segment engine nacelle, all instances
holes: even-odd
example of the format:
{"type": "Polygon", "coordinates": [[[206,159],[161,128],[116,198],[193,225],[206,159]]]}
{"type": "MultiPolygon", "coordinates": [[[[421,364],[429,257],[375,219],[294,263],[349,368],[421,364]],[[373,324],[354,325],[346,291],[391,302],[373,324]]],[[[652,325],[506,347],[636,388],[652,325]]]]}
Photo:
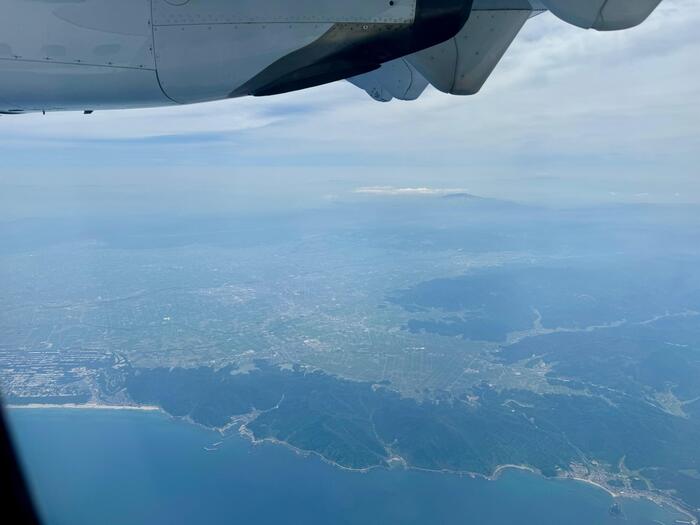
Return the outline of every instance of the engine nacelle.
{"type": "Polygon", "coordinates": [[[642,23],[656,8],[662,0],[540,0],[551,12],[564,21],[582,28],[603,31],[619,30],[631,28],[642,23]]]}

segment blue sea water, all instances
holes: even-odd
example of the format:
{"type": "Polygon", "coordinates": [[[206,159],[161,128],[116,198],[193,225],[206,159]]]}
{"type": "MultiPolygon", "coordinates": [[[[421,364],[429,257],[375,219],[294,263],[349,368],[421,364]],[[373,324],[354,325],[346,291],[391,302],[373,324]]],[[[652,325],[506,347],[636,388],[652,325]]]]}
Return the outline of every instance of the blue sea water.
{"type": "Polygon", "coordinates": [[[620,500],[624,518],[610,516],[609,509],[613,501],[607,493],[581,482],[546,479],[524,471],[508,470],[497,481],[399,469],[360,473],[341,470],[313,457],[302,457],[286,448],[270,444],[255,446],[237,435],[227,438],[219,449],[207,452],[204,447],[220,440],[217,433],[154,412],[54,409],[15,409],[8,411],[11,425],[39,510],[47,525],[174,524],[478,524],[570,525],[671,524],[684,516],[648,501],[620,500]]]}

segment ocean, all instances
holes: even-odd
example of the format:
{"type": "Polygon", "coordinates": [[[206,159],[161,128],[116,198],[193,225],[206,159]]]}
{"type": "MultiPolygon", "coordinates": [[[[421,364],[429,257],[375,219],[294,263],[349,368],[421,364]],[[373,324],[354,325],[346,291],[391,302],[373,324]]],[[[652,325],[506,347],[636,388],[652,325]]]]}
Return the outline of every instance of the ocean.
{"type": "Polygon", "coordinates": [[[9,409],[8,415],[35,500],[46,525],[227,524],[477,524],[570,525],[671,524],[687,518],[673,509],[663,508],[647,500],[619,500],[624,517],[610,515],[613,499],[608,493],[586,483],[568,480],[549,480],[525,471],[507,469],[496,481],[464,476],[401,469],[377,469],[364,473],[341,470],[313,456],[303,457],[288,448],[272,444],[254,445],[236,434],[227,438],[217,447],[211,446],[222,439],[217,433],[186,422],[175,420],[159,412],[41,408],[25,409],[9,409]]]}

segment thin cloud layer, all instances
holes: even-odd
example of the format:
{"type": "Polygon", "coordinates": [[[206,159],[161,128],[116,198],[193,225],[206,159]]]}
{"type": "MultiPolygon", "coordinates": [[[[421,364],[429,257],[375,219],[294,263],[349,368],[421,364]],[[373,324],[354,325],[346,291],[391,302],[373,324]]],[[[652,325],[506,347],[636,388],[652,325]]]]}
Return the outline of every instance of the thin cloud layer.
{"type": "Polygon", "coordinates": [[[398,188],[389,186],[372,186],[370,187],[361,187],[354,190],[354,193],[367,195],[388,196],[441,196],[466,192],[466,190],[454,188],[449,189],[445,188],[413,187],[398,188]]]}

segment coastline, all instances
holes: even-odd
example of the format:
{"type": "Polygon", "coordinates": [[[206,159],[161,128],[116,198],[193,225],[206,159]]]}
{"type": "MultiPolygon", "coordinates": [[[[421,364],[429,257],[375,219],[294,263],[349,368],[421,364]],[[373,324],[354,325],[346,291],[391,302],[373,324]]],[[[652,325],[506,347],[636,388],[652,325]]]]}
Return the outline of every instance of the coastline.
{"type": "MultiPolygon", "coordinates": [[[[408,465],[401,457],[403,469],[440,474],[465,476],[484,479],[488,481],[497,481],[506,470],[519,470],[528,472],[546,479],[565,481],[576,481],[581,482],[606,492],[613,500],[622,499],[636,500],[641,499],[646,499],[660,506],[668,506],[688,518],[688,525],[700,525],[698,518],[689,510],[685,508],[677,501],[655,494],[616,492],[608,487],[590,479],[566,475],[562,475],[550,478],[545,477],[538,469],[527,465],[513,464],[505,464],[497,466],[490,475],[484,473],[446,469],[432,469],[408,465]]],[[[261,445],[266,443],[287,448],[302,457],[316,456],[325,463],[342,470],[363,474],[367,473],[375,469],[391,469],[392,465],[376,465],[360,468],[356,468],[345,466],[327,458],[319,452],[301,449],[287,442],[268,437],[264,438],[256,438],[252,431],[243,424],[239,428],[239,435],[254,445],[261,445]]]]}
{"type": "Polygon", "coordinates": [[[83,410],[126,410],[135,411],[164,412],[160,407],[153,405],[114,405],[94,403],[77,404],[73,403],[63,404],[53,404],[31,403],[29,404],[10,404],[4,405],[4,408],[12,410],[25,409],[60,409],[83,410]]]}
{"type": "MultiPolygon", "coordinates": [[[[299,448],[285,441],[270,437],[258,438],[245,424],[254,419],[255,414],[249,414],[237,417],[221,428],[213,428],[193,421],[188,417],[173,416],[157,405],[115,405],[94,403],[76,404],[50,404],[33,403],[29,404],[8,404],[3,407],[12,410],[58,409],[81,410],[118,410],[152,412],[159,412],[168,416],[173,420],[178,420],[217,432],[224,438],[228,431],[238,426],[238,435],[253,445],[268,443],[274,446],[282,446],[302,457],[316,456],[325,463],[341,470],[359,473],[367,473],[375,469],[388,469],[397,468],[390,464],[380,464],[359,468],[346,466],[329,459],[319,452],[299,448]]],[[[647,499],[658,505],[665,505],[686,516],[690,525],[700,525],[698,518],[677,501],[657,494],[617,492],[606,486],[590,479],[565,474],[546,479],[576,481],[584,483],[604,491],[614,499],[647,499]]],[[[527,465],[517,464],[508,464],[498,465],[491,474],[447,469],[432,469],[410,465],[401,458],[392,457],[391,460],[400,459],[398,463],[405,469],[440,474],[447,474],[480,478],[496,482],[504,472],[511,469],[525,471],[544,477],[538,469],[527,465]]]]}

